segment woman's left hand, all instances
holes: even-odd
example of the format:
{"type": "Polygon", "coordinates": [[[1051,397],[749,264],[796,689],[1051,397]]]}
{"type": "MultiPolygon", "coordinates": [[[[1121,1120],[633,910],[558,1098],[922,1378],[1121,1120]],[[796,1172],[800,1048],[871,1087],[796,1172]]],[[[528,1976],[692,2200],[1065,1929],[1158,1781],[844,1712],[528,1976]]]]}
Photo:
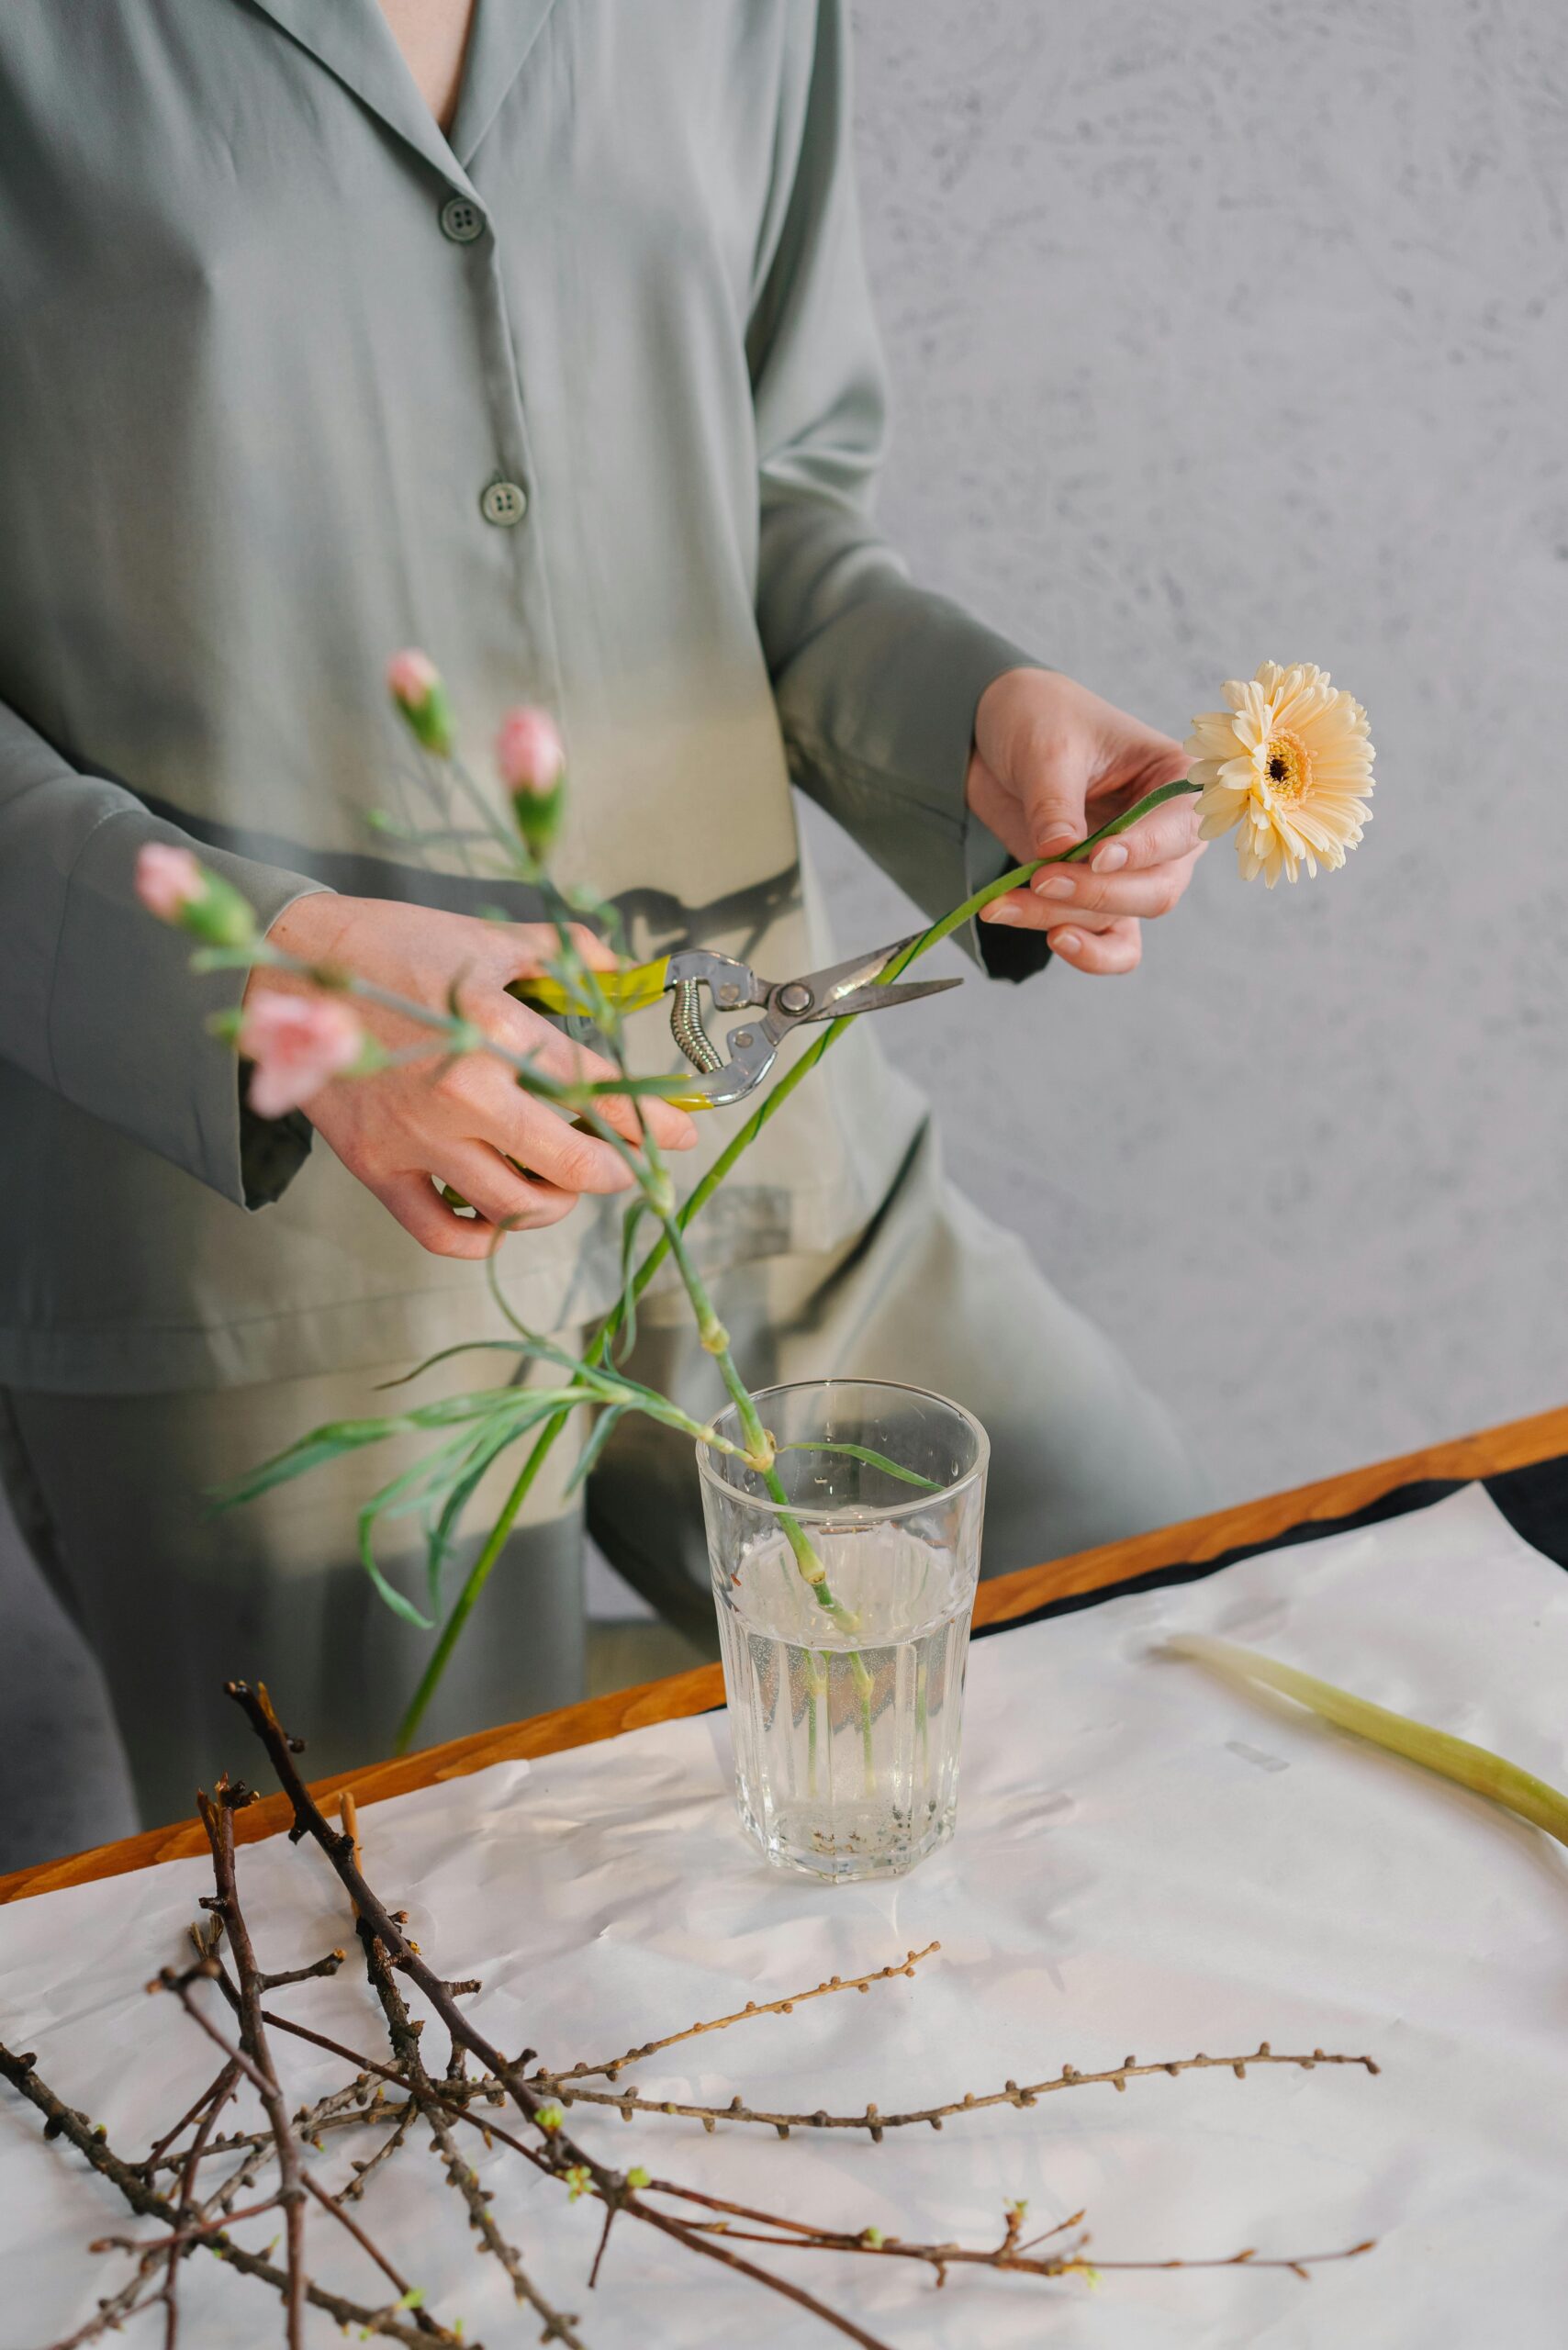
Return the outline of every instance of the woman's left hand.
{"type": "MultiPolygon", "coordinates": [[[[1156,787],[1184,776],[1189,761],[1182,746],[1060,674],[1019,668],[996,678],[979,702],[967,790],[968,805],[1021,863],[1062,853],[1156,787]]],[[[1053,953],[1084,973],[1109,974],[1132,971],[1142,957],[1141,923],[1169,912],[1180,901],[1204,845],[1198,839],[1195,797],[1170,800],[1082,863],[1047,869],[984,911],[981,921],[1044,932],[1053,953]]]]}

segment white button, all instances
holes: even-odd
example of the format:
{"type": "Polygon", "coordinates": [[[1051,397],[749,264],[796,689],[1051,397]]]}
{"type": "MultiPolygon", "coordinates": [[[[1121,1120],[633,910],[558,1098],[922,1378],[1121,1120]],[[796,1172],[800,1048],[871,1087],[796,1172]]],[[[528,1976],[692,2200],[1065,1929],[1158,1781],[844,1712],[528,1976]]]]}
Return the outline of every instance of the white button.
{"type": "Polygon", "coordinates": [[[513,527],[522,520],[527,509],[527,493],[519,484],[506,480],[498,480],[488,485],[481,497],[481,512],[487,521],[499,527],[513,527]]]}
{"type": "Polygon", "coordinates": [[[476,205],[465,196],[454,195],[443,204],[439,218],[442,232],[453,241],[462,243],[473,242],[484,233],[486,224],[484,217],[476,205]]]}

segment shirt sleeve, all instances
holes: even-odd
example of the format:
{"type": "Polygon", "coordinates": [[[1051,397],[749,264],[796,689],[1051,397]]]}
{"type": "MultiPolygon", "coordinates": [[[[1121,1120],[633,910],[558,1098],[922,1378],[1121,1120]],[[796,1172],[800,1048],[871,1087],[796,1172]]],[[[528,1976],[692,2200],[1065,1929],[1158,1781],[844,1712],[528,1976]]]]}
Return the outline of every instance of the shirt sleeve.
{"type": "MultiPolygon", "coordinates": [[[[871,492],[886,440],[885,375],[865,278],[853,162],[847,9],[839,0],[803,8],[809,37],[785,96],[775,214],[763,239],[766,266],[747,331],[761,476],[757,617],[794,780],[848,831],[928,916],[935,919],[1004,871],[1014,860],[964,804],[976,707],[987,687],[1008,669],[1045,665],[944,597],[920,588],[870,521],[871,492]]],[[[1041,936],[969,923],[958,941],[994,973],[1022,979],[1049,958],[1041,936]]]]}
{"type": "Polygon", "coordinates": [[[241,1205],[259,1205],[280,1192],[310,1147],[304,1120],[274,1122],[260,1136],[242,1118],[233,1051],[207,1032],[210,1016],[238,1006],[247,977],[243,969],[193,975],[191,937],[158,921],[140,905],[133,888],[137,852],[149,841],[185,846],[242,892],[266,929],[286,905],[319,886],[302,877],[207,846],[151,814],[125,785],[71,765],[9,706],[0,702],[0,1054],[36,1080],[241,1205]]]}

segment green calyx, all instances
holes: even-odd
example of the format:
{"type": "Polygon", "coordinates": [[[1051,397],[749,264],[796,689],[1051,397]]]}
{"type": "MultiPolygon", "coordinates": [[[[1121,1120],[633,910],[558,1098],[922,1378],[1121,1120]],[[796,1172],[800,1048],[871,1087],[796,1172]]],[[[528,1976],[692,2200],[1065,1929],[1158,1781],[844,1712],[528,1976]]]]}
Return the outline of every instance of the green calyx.
{"type": "Polygon", "coordinates": [[[253,910],[241,893],[219,875],[202,866],[203,891],[182,905],[179,915],[179,926],[208,946],[228,949],[244,948],[256,941],[258,934],[253,910]]]}
{"type": "Polygon", "coordinates": [[[454,744],[454,726],[450,700],[443,682],[437,678],[418,701],[398,700],[397,705],[412,734],[421,746],[438,757],[451,756],[454,744]]]}
{"type": "Polygon", "coordinates": [[[522,787],[511,792],[511,805],[517,827],[524,845],[535,859],[543,862],[558,836],[564,816],[566,801],[566,786],[563,780],[543,791],[522,787]]]}

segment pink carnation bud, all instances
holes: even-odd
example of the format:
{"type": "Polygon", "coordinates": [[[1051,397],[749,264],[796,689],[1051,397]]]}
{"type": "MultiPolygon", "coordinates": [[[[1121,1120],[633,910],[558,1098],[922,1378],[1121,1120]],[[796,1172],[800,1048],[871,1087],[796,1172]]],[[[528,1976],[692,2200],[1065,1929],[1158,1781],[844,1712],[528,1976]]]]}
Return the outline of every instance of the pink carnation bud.
{"type": "Polygon", "coordinates": [[[502,778],[510,793],[548,794],[559,784],[565,767],[565,750],[555,723],[546,711],[533,707],[518,707],[510,711],[502,723],[496,747],[497,764],[502,778]]]}
{"type": "Polygon", "coordinates": [[[387,665],[386,683],[393,699],[419,743],[440,757],[450,754],[453,744],[452,713],[443,680],[429,656],[419,649],[407,649],[395,655],[387,665]]]}
{"type": "Polygon", "coordinates": [[[200,900],[207,887],[206,876],[193,853],[186,849],[160,843],[143,844],[138,854],[135,871],[135,888],[141,903],[160,920],[179,924],[186,910],[200,900]]]}
{"type": "Polygon", "coordinates": [[[387,665],[386,683],[393,699],[405,709],[421,706],[440,682],[439,673],[427,655],[417,649],[406,649],[394,655],[387,665]]]}
{"type": "Polygon", "coordinates": [[[249,1090],[250,1107],[262,1118],[277,1118],[300,1106],[326,1082],[348,1069],[360,1057],[366,1039],[358,1019],[345,1003],[332,997],[292,994],[270,987],[256,992],[246,1008],[238,1038],[240,1052],[254,1064],[249,1090]]]}

